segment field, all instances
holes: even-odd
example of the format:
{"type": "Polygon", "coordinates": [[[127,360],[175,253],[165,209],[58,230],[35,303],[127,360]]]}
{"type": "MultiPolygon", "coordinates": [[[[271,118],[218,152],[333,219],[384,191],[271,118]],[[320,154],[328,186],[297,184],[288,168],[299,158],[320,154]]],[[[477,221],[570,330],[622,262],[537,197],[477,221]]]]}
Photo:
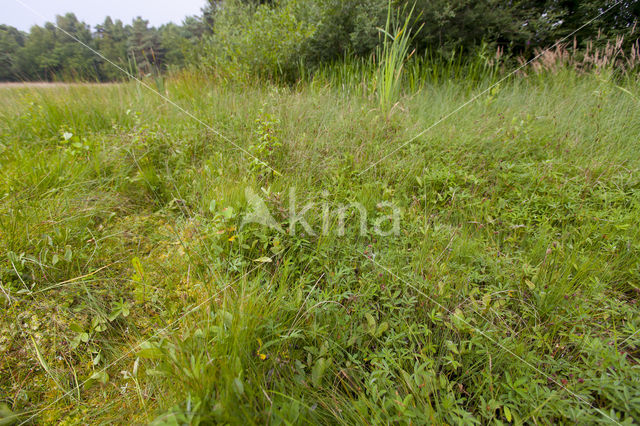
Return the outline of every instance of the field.
{"type": "Polygon", "coordinates": [[[293,86],[209,79],[186,73],[151,83],[165,98],[139,84],[2,88],[0,107],[0,424],[150,423],[159,424],[477,424],[636,423],[640,418],[640,229],[640,88],[638,77],[563,69],[515,76],[491,88],[492,79],[444,79],[409,90],[387,111],[361,82],[340,83],[320,77],[293,86]],[[447,115],[488,87],[488,92],[453,115],[447,115]]]}

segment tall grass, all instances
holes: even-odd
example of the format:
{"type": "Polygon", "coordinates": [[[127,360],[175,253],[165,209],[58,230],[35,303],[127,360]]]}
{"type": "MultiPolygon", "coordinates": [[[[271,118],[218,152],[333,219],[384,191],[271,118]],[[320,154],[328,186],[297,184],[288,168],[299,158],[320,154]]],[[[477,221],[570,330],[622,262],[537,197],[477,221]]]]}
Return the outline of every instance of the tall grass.
{"type": "Polygon", "coordinates": [[[410,64],[429,59],[412,58],[405,66],[404,83],[418,88],[388,120],[381,120],[377,87],[364,79],[378,70],[370,60],[355,60],[320,72],[292,89],[263,81],[227,84],[187,73],[166,80],[166,94],[246,150],[257,149],[282,176],[265,173],[240,151],[134,83],[106,86],[0,89],[0,345],[0,415],[43,423],[151,423],[385,424],[536,423],[629,422],[640,416],[637,352],[640,345],[637,295],[640,265],[639,199],[640,153],[636,141],[640,128],[637,75],[616,80],[606,73],[580,73],[567,67],[507,81],[450,120],[387,158],[362,176],[361,172],[468,99],[473,74],[484,84],[497,70],[480,62],[467,70],[458,58],[433,69],[410,64]],[[328,236],[280,232],[254,224],[241,226],[250,206],[245,197],[247,186],[260,195],[275,218],[287,229],[288,191],[294,185],[303,204],[316,200],[320,208],[303,215],[316,232],[324,226],[323,209],[360,201],[373,220],[384,213],[383,201],[394,201],[402,210],[401,233],[395,237],[360,236],[358,215],[349,216],[344,236],[330,220],[328,236]]]}
{"type": "Polygon", "coordinates": [[[399,97],[401,92],[403,81],[403,73],[404,67],[409,55],[410,44],[412,37],[410,24],[415,5],[410,11],[402,24],[399,21],[399,11],[394,15],[392,11],[395,9],[389,0],[386,23],[384,30],[381,30],[383,40],[376,53],[378,63],[378,67],[376,75],[376,87],[379,105],[384,115],[388,116],[399,97]]]}
{"type": "MultiPolygon", "coordinates": [[[[389,104],[389,110],[398,102],[403,91],[410,94],[418,92],[426,88],[450,84],[458,86],[466,86],[470,89],[484,86],[496,81],[510,69],[508,60],[502,56],[500,51],[493,51],[485,46],[473,55],[463,55],[461,51],[447,57],[427,51],[420,55],[413,55],[404,62],[398,81],[394,82],[396,93],[395,101],[389,104]]],[[[301,66],[301,84],[314,87],[335,89],[341,96],[349,97],[354,96],[376,98],[381,109],[379,84],[381,69],[377,54],[372,56],[356,58],[349,56],[337,62],[320,65],[312,70],[301,66]]]]}

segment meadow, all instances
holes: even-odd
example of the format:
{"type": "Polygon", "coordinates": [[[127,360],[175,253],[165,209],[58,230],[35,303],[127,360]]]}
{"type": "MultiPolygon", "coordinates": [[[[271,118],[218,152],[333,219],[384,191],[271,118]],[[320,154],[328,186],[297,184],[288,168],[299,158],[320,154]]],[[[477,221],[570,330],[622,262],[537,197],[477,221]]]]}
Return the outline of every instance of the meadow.
{"type": "Polygon", "coordinates": [[[293,85],[209,77],[187,72],[147,83],[165,99],[139,83],[0,88],[0,424],[152,423],[157,424],[635,424],[640,418],[640,229],[640,87],[637,74],[622,75],[610,66],[587,72],[564,66],[538,72],[530,68],[497,84],[497,73],[474,71],[477,77],[409,65],[403,87],[390,87],[392,102],[381,101],[363,63],[330,66],[293,85]],[[279,226],[244,222],[260,200],[279,226]],[[355,202],[366,212],[366,232],[361,232],[361,209],[343,209],[344,228],[336,211],[355,202]],[[291,217],[293,187],[297,214],[302,210],[309,229],[291,217]],[[390,205],[399,212],[397,232],[391,232],[392,220],[390,205]],[[450,116],[451,112],[483,92],[476,100],[450,116]]]}

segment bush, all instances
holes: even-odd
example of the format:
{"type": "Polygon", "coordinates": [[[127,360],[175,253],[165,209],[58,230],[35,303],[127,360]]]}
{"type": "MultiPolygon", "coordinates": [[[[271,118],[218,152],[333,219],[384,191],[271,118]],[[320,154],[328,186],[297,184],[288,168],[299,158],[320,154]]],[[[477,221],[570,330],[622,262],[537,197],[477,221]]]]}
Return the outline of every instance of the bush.
{"type": "Polygon", "coordinates": [[[408,51],[420,56],[426,53],[448,62],[458,56],[473,57],[488,50],[497,50],[509,57],[521,56],[527,59],[533,57],[535,50],[547,47],[584,26],[583,30],[576,32],[577,47],[585,48],[600,28],[599,42],[603,47],[617,37],[624,36],[624,49],[628,51],[638,38],[635,33],[636,13],[640,0],[632,0],[622,7],[614,8],[590,25],[585,25],[601,11],[601,2],[586,1],[579,7],[569,3],[548,1],[543,2],[491,0],[484,1],[463,0],[453,3],[443,0],[353,0],[281,0],[271,1],[225,0],[212,7],[213,34],[205,40],[201,56],[195,61],[206,68],[216,67],[216,72],[250,74],[292,81],[300,77],[301,68],[311,74],[324,64],[338,61],[351,56],[368,59],[375,54],[383,39],[380,34],[385,25],[389,4],[398,14],[399,23],[408,19],[408,10],[415,10],[408,27],[414,35],[420,27],[419,35],[412,39],[408,51]]]}
{"type": "Polygon", "coordinates": [[[237,0],[226,1],[224,6],[217,14],[214,26],[214,33],[203,42],[203,55],[199,59],[205,68],[217,67],[216,71],[228,75],[238,75],[253,74],[269,78],[291,80],[297,76],[305,44],[315,32],[316,26],[303,17],[310,15],[311,3],[303,0],[289,0],[281,2],[276,6],[246,4],[237,0]]]}

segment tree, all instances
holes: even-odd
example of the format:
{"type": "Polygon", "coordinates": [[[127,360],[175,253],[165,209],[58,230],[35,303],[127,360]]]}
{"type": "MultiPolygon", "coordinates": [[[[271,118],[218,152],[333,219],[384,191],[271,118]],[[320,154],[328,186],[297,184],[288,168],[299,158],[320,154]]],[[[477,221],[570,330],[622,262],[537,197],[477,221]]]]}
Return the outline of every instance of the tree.
{"type": "Polygon", "coordinates": [[[37,26],[33,26],[26,38],[24,46],[18,51],[16,61],[24,79],[31,79],[46,80],[52,78],[58,70],[59,66],[59,62],[53,55],[53,51],[55,47],[55,28],[52,23],[48,23],[43,27],[37,26]]]}
{"type": "Polygon", "coordinates": [[[158,29],[162,51],[164,52],[163,61],[164,63],[178,66],[183,66],[185,58],[184,51],[187,48],[188,44],[184,29],[174,24],[170,23],[162,26],[158,29]]]}
{"type": "Polygon", "coordinates": [[[164,55],[163,49],[161,47],[160,38],[158,32],[155,28],[148,28],[148,21],[138,17],[133,21],[127,43],[127,47],[129,55],[139,73],[144,74],[150,74],[158,71],[159,66],[162,62],[164,55]]]}
{"type": "Polygon", "coordinates": [[[182,28],[184,37],[191,41],[202,38],[206,34],[211,32],[211,28],[207,26],[206,20],[202,17],[194,16],[187,16],[183,22],[182,28]]]}
{"type": "Polygon", "coordinates": [[[17,52],[23,47],[25,40],[25,34],[13,27],[5,25],[0,25],[0,80],[15,80],[19,79],[21,74],[17,60],[17,52]]]}
{"type": "Polygon", "coordinates": [[[196,50],[194,46],[209,29],[202,17],[187,17],[182,26],[173,24],[164,25],[159,29],[149,26],[147,21],[139,17],[134,20],[131,25],[125,25],[119,20],[112,20],[109,16],[92,31],[90,26],[78,20],[74,14],[70,13],[56,18],[56,23],[47,23],[43,26],[33,26],[28,33],[23,33],[10,26],[0,25],[0,80],[35,80],[72,79],[110,81],[123,78],[124,74],[112,64],[136,73],[147,74],[164,70],[170,65],[183,66],[185,62],[185,52],[196,50]],[[91,49],[99,51],[104,58],[94,53],[91,49]]]}
{"type": "MultiPolygon", "coordinates": [[[[119,19],[114,22],[108,16],[103,23],[96,26],[95,30],[94,37],[98,51],[110,61],[126,70],[127,68],[127,50],[128,30],[119,19]]],[[[100,60],[99,65],[100,75],[103,80],[116,80],[124,77],[123,73],[106,60],[100,60]]]]}
{"type": "Polygon", "coordinates": [[[610,39],[618,35],[632,36],[631,32],[640,15],[640,0],[627,0],[616,6],[616,0],[548,0],[546,4],[545,13],[555,18],[553,24],[548,32],[548,37],[544,40],[546,44],[576,32],[576,38],[580,41],[595,39],[598,34],[602,40],[610,39]],[[601,14],[607,9],[607,13],[601,14]]]}
{"type": "Polygon", "coordinates": [[[48,80],[57,78],[98,79],[98,74],[96,56],[77,40],[93,48],[93,41],[89,26],[77,20],[74,14],[56,17],[56,24],[46,23],[44,27],[33,26],[25,38],[24,45],[14,53],[14,62],[18,78],[48,80]]]}
{"type": "Polygon", "coordinates": [[[58,61],[59,75],[64,78],[69,78],[90,79],[97,80],[99,76],[98,67],[98,57],[85,46],[95,48],[90,27],[86,24],[79,21],[73,13],[69,13],[63,16],[57,16],[56,19],[57,28],[55,30],[55,47],[53,51],[54,58],[58,61]]]}

